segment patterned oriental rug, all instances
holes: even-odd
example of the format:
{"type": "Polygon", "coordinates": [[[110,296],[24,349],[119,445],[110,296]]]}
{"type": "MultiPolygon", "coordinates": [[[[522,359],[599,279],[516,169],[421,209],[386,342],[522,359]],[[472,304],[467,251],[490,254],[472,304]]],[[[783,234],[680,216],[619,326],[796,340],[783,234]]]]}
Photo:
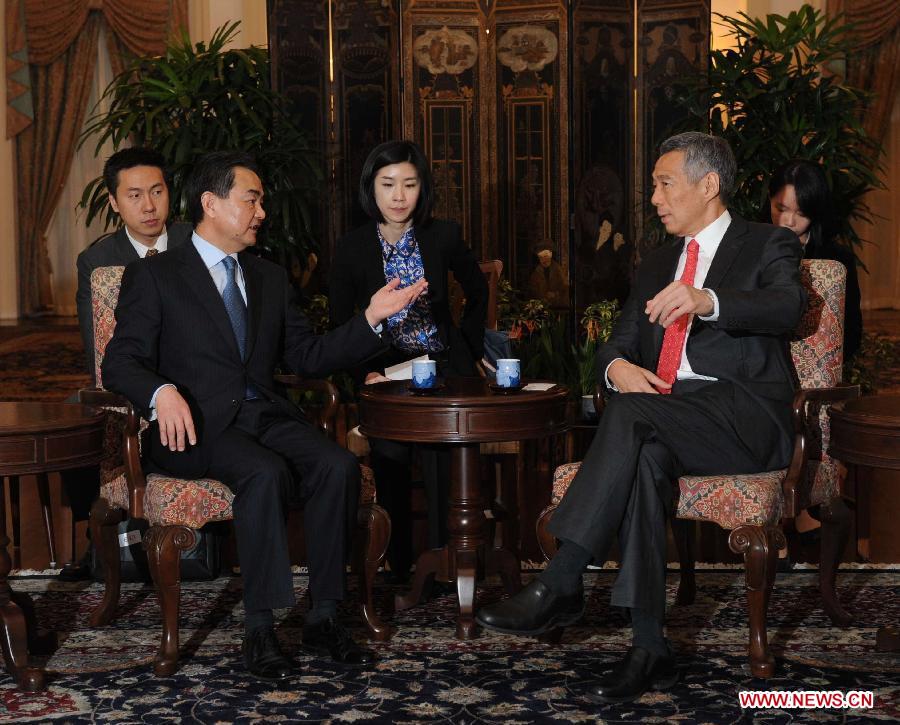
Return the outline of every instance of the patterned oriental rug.
{"type": "MultiPolygon", "coordinates": [[[[5,672],[0,677],[0,723],[52,721],[138,723],[172,721],[223,723],[235,721],[421,723],[662,722],[700,723],[763,722],[896,722],[900,717],[900,656],[874,653],[874,638],[877,625],[900,622],[900,572],[846,572],[839,578],[844,600],[861,620],[843,631],[830,625],[818,607],[815,574],[802,572],[779,575],[769,617],[771,641],[778,657],[777,677],[764,683],[749,676],[745,651],[747,635],[742,572],[698,572],[698,600],[692,607],[670,607],[668,633],[683,669],[683,680],[669,692],[649,693],[631,705],[602,707],[585,701],[580,693],[625,652],[630,632],[621,612],[607,606],[615,572],[600,571],[585,576],[589,600],[585,621],[567,631],[560,645],[489,634],[464,643],[453,638],[454,599],[446,595],[392,618],[399,630],[391,642],[374,645],[381,658],[374,668],[352,671],[299,652],[304,604],[281,614],[278,633],[288,650],[297,653],[303,671],[288,683],[276,686],[249,679],[240,663],[242,609],[239,577],[184,584],[182,600],[182,667],[172,678],[156,678],[148,664],[158,643],[159,615],[152,589],[138,585],[123,585],[122,617],[105,629],[89,629],[85,621],[102,594],[100,585],[31,577],[14,580],[14,588],[33,594],[40,622],[58,631],[61,647],[48,662],[50,689],[38,694],[18,692],[5,672]],[[832,691],[873,690],[876,704],[872,710],[740,710],[737,692],[762,689],[832,691]]],[[[501,597],[500,586],[487,586],[479,602],[486,603],[501,597]]],[[[306,576],[295,578],[298,601],[304,602],[306,576]]],[[[678,576],[669,574],[669,601],[674,599],[678,576]]],[[[378,591],[384,605],[395,591],[382,586],[378,591]]]]}

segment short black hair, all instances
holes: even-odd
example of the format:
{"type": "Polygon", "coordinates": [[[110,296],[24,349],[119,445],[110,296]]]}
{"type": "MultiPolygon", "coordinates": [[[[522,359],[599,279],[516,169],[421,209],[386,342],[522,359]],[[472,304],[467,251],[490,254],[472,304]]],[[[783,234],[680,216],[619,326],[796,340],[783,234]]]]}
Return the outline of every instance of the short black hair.
{"type": "Polygon", "coordinates": [[[227,198],[234,184],[236,166],[246,168],[261,177],[260,169],[254,156],[245,152],[233,151],[216,151],[204,155],[197,160],[186,184],[185,193],[186,201],[192,224],[196,226],[202,221],[204,214],[201,200],[203,193],[208,191],[223,199],[227,198]]]}
{"type": "Polygon", "coordinates": [[[367,158],[362,169],[359,186],[359,201],[364,212],[371,218],[379,222],[385,221],[375,201],[374,192],[375,179],[378,171],[388,165],[407,162],[415,166],[419,180],[419,194],[416,206],[412,215],[413,226],[422,226],[431,218],[434,190],[430,166],[421,148],[414,142],[407,140],[395,140],[383,143],[373,149],[367,158]]]}
{"type": "MultiPolygon", "coordinates": [[[[824,171],[819,163],[807,160],[794,159],[778,167],[773,173],[769,183],[769,195],[770,199],[780,192],[787,185],[793,186],[800,211],[811,221],[807,246],[809,252],[815,252],[823,245],[829,243],[833,234],[832,197],[824,171]]],[[[771,215],[771,205],[768,211],[771,215]]]]}
{"type": "Polygon", "coordinates": [[[121,171],[140,166],[156,167],[161,170],[165,182],[168,187],[169,181],[165,160],[162,154],[153,149],[142,147],[130,147],[116,152],[107,159],[103,168],[103,179],[107,190],[115,197],[119,182],[119,175],[121,171]]]}

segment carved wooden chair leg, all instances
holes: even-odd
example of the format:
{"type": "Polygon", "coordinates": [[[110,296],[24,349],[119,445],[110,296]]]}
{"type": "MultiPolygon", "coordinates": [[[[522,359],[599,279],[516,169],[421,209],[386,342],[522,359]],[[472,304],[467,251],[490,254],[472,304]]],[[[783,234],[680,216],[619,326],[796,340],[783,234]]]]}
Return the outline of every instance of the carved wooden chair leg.
{"type": "Polygon", "coordinates": [[[851,513],[841,497],[838,496],[820,506],[821,535],[819,586],[825,612],[833,623],[839,626],[848,626],[854,617],[841,606],[836,589],[836,573],[849,536],[851,513]]]}
{"type": "Polygon", "coordinates": [[[378,641],[388,641],[395,630],[383,622],[379,617],[375,608],[373,587],[378,568],[384,559],[390,538],[391,528],[390,518],[382,507],[377,504],[361,505],[358,512],[358,528],[353,555],[353,565],[357,575],[360,603],[360,612],[371,639],[378,641]]]}
{"type": "Polygon", "coordinates": [[[729,536],[729,546],[734,553],[743,554],[745,562],[745,585],[747,592],[749,628],[749,654],[750,666],[753,676],[760,678],[770,678],[774,673],[774,657],[769,648],[767,637],[766,618],[769,600],[774,583],[778,550],[785,546],[784,534],[778,526],[764,526],[744,525],[733,530],[729,536]]]}
{"type": "Polygon", "coordinates": [[[154,660],[153,669],[157,676],[168,676],[174,673],[177,667],[179,643],[178,625],[180,601],[180,553],[196,545],[197,531],[184,526],[165,526],[153,525],[149,529],[145,538],[145,543],[150,571],[156,588],[162,615],[162,636],[159,650],[154,660]]]}
{"type": "Polygon", "coordinates": [[[696,526],[694,520],[688,520],[673,518],[671,522],[674,539],[678,553],[680,565],[680,577],[676,600],[676,605],[689,605],[694,603],[696,595],[695,566],[694,538],[696,526]]]}
{"type": "Polygon", "coordinates": [[[557,507],[552,504],[542,511],[535,524],[537,541],[544,556],[547,561],[553,558],[558,549],[558,543],[554,536],[550,534],[547,528],[557,507]]]}
{"type": "Polygon", "coordinates": [[[105,588],[102,600],[91,614],[89,620],[90,626],[97,627],[105,625],[111,621],[114,616],[120,598],[121,566],[117,536],[117,526],[125,517],[125,511],[116,507],[111,507],[107,500],[101,497],[92,504],[89,521],[92,540],[103,571],[105,588]]]}

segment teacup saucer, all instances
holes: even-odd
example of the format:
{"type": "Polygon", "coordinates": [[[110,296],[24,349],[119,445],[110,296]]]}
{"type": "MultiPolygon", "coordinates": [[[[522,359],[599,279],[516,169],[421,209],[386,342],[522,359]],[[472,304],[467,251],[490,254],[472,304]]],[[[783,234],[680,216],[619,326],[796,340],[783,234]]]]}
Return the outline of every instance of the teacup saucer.
{"type": "Polygon", "coordinates": [[[422,395],[422,396],[434,394],[446,387],[445,383],[438,383],[434,386],[430,388],[418,388],[409,383],[407,386],[407,390],[414,395],[422,395]]]}
{"type": "Polygon", "coordinates": [[[525,387],[523,383],[513,387],[507,387],[501,386],[495,383],[487,383],[492,392],[500,394],[510,394],[515,393],[521,391],[525,387]]]}

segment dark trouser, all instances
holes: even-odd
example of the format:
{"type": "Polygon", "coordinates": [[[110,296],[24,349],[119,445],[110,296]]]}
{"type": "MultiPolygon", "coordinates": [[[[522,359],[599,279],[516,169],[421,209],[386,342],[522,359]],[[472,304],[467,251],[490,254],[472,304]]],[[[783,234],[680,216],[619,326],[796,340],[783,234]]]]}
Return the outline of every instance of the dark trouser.
{"type": "Polygon", "coordinates": [[[413,452],[417,447],[421,452],[421,459],[426,499],[428,523],[428,548],[438,548],[446,543],[447,537],[446,523],[449,504],[450,476],[450,454],[448,450],[430,446],[420,446],[381,439],[370,439],[371,460],[376,486],[378,500],[390,516],[392,529],[387,558],[393,572],[403,576],[410,571],[412,561],[411,461],[413,452]]]}
{"type": "Polygon", "coordinates": [[[233,511],[238,553],[244,587],[244,605],[247,610],[271,609],[293,606],[294,598],[289,556],[286,513],[288,503],[298,499],[303,503],[306,547],[310,577],[310,591],[314,601],[325,599],[341,600],[344,595],[344,572],[349,536],[355,523],[359,492],[359,468],[354,456],[329,439],[311,424],[288,417],[275,405],[261,400],[244,402],[235,420],[212,445],[208,476],[220,480],[234,492],[233,511]]]}
{"type": "Polygon", "coordinates": [[[100,466],[92,466],[60,472],[63,490],[71,508],[73,520],[85,520],[89,518],[91,506],[99,495],[100,485],[100,466]]]}
{"type": "MultiPolygon", "coordinates": [[[[620,570],[610,601],[615,606],[641,608],[662,620],[665,608],[666,524],[672,512],[677,478],[682,475],[702,475],[752,473],[785,466],[788,462],[759,461],[741,440],[735,427],[734,386],[726,382],[685,381],[677,383],[672,395],[636,394],[613,394],[599,421],[597,433],[574,481],[551,521],[549,530],[559,539],[572,541],[593,554],[595,562],[605,561],[614,536],[618,535],[621,552],[620,570]]],[[[760,408],[759,426],[773,424],[760,408]]]]}

